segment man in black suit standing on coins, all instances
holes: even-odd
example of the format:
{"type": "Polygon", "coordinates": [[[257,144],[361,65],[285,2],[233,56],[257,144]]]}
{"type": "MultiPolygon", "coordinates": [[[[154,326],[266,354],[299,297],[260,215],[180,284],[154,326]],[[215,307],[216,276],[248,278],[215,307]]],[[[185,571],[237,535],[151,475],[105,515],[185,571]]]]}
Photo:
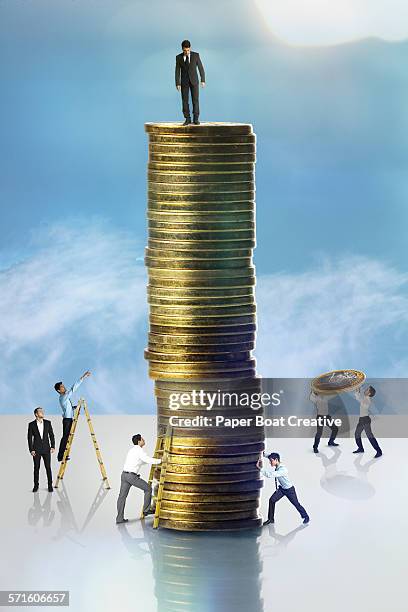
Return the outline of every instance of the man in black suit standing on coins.
{"type": "Polygon", "coordinates": [[[44,419],[44,413],[43,408],[39,407],[34,410],[35,420],[29,423],[27,436],[29,451],[33,458],[34,466],[34,485],[33,492],[38,491],[39,483],[39,473],[41,457],[43,458],[47,476],[48,484],[48,491],[53,492],[51,465],[51,454],[55,449],[55,439],[54,434],[50,420],[44,419]]]}
{"type": "Polygon", "coordinates": [[[201,80],[201,86],[205,87],[205,71],[198,52],[191,51],[191,44],[189,40],[184,40],[181,45],[182,47],[182,52],[176,56],[175,77],[176,90],[181,91],[182,101],[182,109],[185,120],[183,125],[187,125],[191,124],[191,119],[189,103],[189,91],[191,91],[192,104],[193,108],[193,123],[199,126],[199,84],[197,72],[198,67],[201,80]]]}

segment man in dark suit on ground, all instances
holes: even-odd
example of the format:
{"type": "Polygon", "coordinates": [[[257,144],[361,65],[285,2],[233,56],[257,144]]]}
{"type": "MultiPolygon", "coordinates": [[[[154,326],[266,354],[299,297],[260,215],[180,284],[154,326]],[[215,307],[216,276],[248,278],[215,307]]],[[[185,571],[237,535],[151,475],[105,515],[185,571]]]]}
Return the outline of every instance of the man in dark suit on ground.
{"type": "Polygon", "coordinates": [[[184,125],[190,125],[191,119],[189,104],[189,91],[191,91],[192,104],[193,108],[193,123],[199,126],[199,84],[197,72],[198,67],[201,80],[201,86],[205,87],[205,72],[200,58],[199,53],[191,51],[191,42],[185,39],[181,44],[182,48],[182,52],[176,56],[175,77],[176,90],[181,91],[182,99],[182,109],[185,120],[184,125]]]}
{"type": "Polygon", "coordinates": [[[48,485],[48,491],[53,492],[51,465],[51,454],[55,449],[55,438],[51,423],[49,420],[44,419],[44,413],[43,408],[39,407],[34,410],[35,420],[29,423],[27,436],[29,451],[33,458],[34,466],[34,483],[33,492],[38,491],[39,483],[39,473],[41,456],[43,459],[47,475],[48,485]]]}

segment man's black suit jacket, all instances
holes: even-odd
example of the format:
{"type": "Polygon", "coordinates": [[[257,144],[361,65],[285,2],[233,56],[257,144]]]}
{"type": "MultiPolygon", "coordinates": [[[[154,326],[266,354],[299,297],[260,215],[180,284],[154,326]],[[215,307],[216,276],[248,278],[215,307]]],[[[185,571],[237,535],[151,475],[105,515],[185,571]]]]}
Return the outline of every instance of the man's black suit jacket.
{"type": "Polygon", "coordinates": [[[43,419],[44,426],[43,433],[43,438],[41,438],[37,425],[37,421],[35,420],[29,423],[28,428],[28,432],[27,437],[28,441],[28,445],[30,453],[34,450],[37,453],[43,453],[50,452],[50,448],[55,448],[55,440],[54,433],[52,427],[51,421],[43,419]]]}
{"type": "Polygon", "coordinates": [[[181,53],[176,56],[175,79],[176,86],[183,84],[188,84],[189,80],[193,85],[198,85],[197,67],[200,74],[201,82],[205,82],[205,72],[198,52],[190,51],[190,64],[187,72],[183,53],[181,53]]]}

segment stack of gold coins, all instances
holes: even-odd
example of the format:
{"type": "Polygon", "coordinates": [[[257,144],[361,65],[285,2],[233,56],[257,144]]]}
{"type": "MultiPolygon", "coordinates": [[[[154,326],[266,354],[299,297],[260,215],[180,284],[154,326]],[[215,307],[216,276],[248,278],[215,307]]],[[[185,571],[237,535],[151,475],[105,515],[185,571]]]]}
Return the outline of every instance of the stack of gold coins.
{"type": "Polygon", "coordinates": [[[261,522],[258,513],[259,497],[262,484],[256,462],[263,448],[264,432],[255,422],[255,411],[240,399],[261,391],[253,355],[256,328],[255,273],[252,258],[255,241],[255,135],[250,124],[207,123],[185,127],[175,123],[146,123],[145,128],[149,136],[148,187],[148,243],[145,260],[148,269],[149,335],[145,356],[149,363],[149,374],[155,381],[158,410],[158,435],[164,435],[170,417],[173,433],[160,516],[160,525],[179,530],[228,530],[258,527],[261,522]],[[212,404],[191,402],[174,407],[174,397],[199,391],[205,392],[205,397],[218,393],[212,404]],[[232,428],[226,425],[232,417],[240,421],[240,426],[232,428]],[[199,423],[195,419],[186,428],[184,421],[203,416],[199,423]],[[234,396],[226,403],[224,393],[234,396]]]}

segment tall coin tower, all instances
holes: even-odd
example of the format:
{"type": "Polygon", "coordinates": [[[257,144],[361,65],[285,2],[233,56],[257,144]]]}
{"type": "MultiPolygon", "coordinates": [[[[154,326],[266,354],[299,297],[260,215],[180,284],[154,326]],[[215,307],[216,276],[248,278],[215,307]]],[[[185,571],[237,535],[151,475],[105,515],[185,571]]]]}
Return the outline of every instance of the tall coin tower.
{"type": "Polygon", "coordinates": [[[254,423],[257,412],[242,399],[260,391],[260,382],[256,375],[255,360],[252,356],[256,334],[255,273],[252,258],[255,241],[255,171],[256,139],[250,124],[228,123],[205,123],[184,127],[177,123],[145,123],[149,139],[148,184],[148,243],[145,260],[148,269],[149,335],[145,356],[149,363],[149,376],[155,380],[158,414],[158,436],[164,435],[170,417],[185,418],[208,417],[213,425],[196,424],[192,427],[174,426],[160,513],[160,525],[171,529],[186,530],[234,530],[259,527],[261,523],[258,510],[262,480],[255,464],[264,446],[264,431],[254,423]],[[217,395],[212,406],[190,402],[175,409],[170,400],[179,394],[194,391],[217,395]],[[241,419],[244,425],[233,428],[224,425],[230,418],[241,419]],[[220,426],[215,425],[216,415],[220,418],[220,426]]]}

